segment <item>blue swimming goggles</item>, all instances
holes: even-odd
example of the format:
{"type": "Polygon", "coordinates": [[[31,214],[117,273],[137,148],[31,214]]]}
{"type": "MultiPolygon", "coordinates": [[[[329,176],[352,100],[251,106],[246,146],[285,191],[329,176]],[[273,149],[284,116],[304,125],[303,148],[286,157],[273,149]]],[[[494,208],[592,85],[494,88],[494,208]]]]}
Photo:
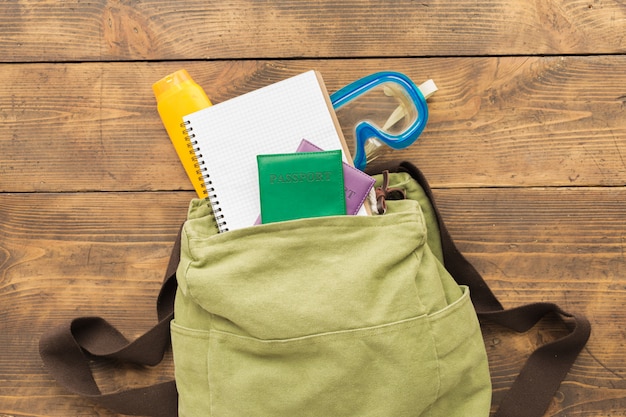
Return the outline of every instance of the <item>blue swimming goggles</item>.
{"type": "MultiPolygon", "coordinates": [[[[404,149],[417,140],[425,127],[428,119],[428,110],[425,97],[420,90],[406,75],[396,72],[379,72],[360,79],[342,88],[330,96],[345,137],[354,158],[354,166],[363,170],[367,164],[380,155],[382,150],[388,147],[394,149],[404,149]]],[[[432,82],[431,88],[437,89],[432,82]]]]}

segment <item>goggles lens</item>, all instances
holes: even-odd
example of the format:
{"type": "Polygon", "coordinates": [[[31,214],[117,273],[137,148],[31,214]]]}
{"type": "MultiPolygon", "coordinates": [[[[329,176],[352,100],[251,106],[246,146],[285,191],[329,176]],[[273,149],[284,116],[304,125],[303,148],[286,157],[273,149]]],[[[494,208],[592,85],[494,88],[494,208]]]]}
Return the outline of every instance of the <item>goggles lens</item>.
{"type": "Polygon", "coordinates": [[[383,73],[376,78],[377,74],[365,78],[349,85],[331,96],[339,123],[357,168],[363,169],[366,163],[371,161],[384,152],[385,148],[400,149],[408,146],[415,141],[423,129],[428,117],[425,100],[413,83],[404,76],[399,81],[394,78],[397,73],[383,73]]]}

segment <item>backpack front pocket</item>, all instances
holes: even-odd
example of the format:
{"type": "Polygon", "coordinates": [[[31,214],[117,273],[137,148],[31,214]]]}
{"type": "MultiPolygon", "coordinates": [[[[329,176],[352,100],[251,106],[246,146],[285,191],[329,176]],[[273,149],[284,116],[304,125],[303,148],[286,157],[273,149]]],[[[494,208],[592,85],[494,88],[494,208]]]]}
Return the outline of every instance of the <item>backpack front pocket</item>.
{"type": "Polygon", "coordinates": [[[425,316],[378,326],[334,332],[283,340],[264,340],[218,331],[210,331],[208,358],[208,378],[210,390],[211,416],[222,417],[335,416],[421,416],[436,399],[439,383],[437,356],[432,340],[421,340],[430,337],[429,320],[425,316]],[[428,381],[417,386],[416,381],[428,381]]]}

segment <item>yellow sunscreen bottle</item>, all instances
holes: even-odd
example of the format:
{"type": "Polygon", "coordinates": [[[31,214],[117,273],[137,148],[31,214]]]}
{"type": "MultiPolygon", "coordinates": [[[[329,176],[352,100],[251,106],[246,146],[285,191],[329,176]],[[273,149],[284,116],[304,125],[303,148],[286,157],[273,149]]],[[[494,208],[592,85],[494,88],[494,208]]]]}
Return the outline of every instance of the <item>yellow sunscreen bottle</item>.
{"type": "Polygon", "coordinates": [[[195,154],[193,143],[188,134],[183,121],[183,117],[197,111],[212,105],[206,94],[200,86],[194,82],[186,70],[182,69],[162,78],[152,86],[157,102],[158,112],[181,162],[199,197],[204,198],[208,196],[202,173],[195,154]]]}

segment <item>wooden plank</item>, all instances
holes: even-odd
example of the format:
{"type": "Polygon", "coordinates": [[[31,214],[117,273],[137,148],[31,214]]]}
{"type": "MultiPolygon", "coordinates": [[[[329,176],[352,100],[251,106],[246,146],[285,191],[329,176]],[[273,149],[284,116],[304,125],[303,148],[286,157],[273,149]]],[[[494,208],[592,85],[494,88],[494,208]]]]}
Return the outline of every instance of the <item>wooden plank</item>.
{"type": "MultiPolygon", "coordinates": [[[[591,339],[554,398],[546,416],[569,415],[591,416],[622,415],[626,407],[626,394],[624,348],[626,339],[623,328],[623,307],[626,302],[626,205],[626,188],[559,188],[436,190],[437,204],[459,248],[483,275],[502,303],[507,308],[538,301],[555,302],[567,311],[585,315],[592,323],[591,339]]],[[[524,334],[505,332],[493,325],[484,327],[484,337],[489,357],[496,403],[500,400],[530,351],[541,344],[554,339],[562,331],[549,319],[536,329],[524,334]]]]}
{"type": "Polygon", "coordinates": [[[429,102],[430,119],[420,141],[406,151],[391,154],[387,159],[405,158],[419,164],[437,187],[495,186],[600,185],[609,186],[626,184],[626,83],[626,56],[606,57],[539,57],[360,60],[357,68],[351,60],[311,61],[237,61],[215,62],[49,64],[1,65],[0,73],[0,190],[13,192],[110,190],[115,191],[164,190],[191,190],[190,186],[158,117],[150,85],[163,76],[185,66],[216,103],[312,68],[321,70],[331,92],[367,74],[389,68],[405,73],[418,83],[433,77],[440,89],[429,102]]]}
{"type": "MultiPolygon", "coordinates": [[[[90,401],[77,399],[55,383],[44,369],[38,356],[38,341],[42,333],[51,326],[78,316],[102,316],[118,327],[129,338],[133,339],[156,322],[155,302],[168,258],[191,193],[160,194],[156,193],[86,193],[82,194],[0,194],[0,290],[2,329],[0,343],[3,353],[0,363],[0,415],[81,416],[99,415],[110,416],[116,415],[94,406],[90,401]]],[[[171,357],[163,366],[141,372],[135,367],[122,367],[116,372],[110,363],[95,366],[102,389],[109,392],[122,386],[120,378],[130,375],[130,385],[154,383],[172,375],[171,357]]]]}
{"type": "MultiPolygon", "coordinates": [[[[2,319],[0,370],[0,414],[61,416],[76,415],[115,415],[67,393],[52,380],[41,366],[37,351],[38,337],[49,327],[78,316],[101,315],[133,339],[155,321],[154,303],[174,238],[192,192],[150,192],[146,193],[48,193],[0,194],[0,300],[2,319]]],[[[554,416],[564,413],[596,417],[621,414],[626,407],[626,354],[622,324],[625,320],[626,288],[626,258],[624,254],[626,226],[626,188],[574,188],[435,189],[436,199],[452,235],[461,249],[484,276],[506,307],[533,301],[556,301],[565,309],[586,314],[593,326],[592,338],[557,395],[547,415],[554,416]]],[[[519,335],[506,332],[494,326],[486,326],[484,333],[493,375],[496,401],[509,385],[531,348],[554,337],[559,331],[553,322],[547,321],[531,332],[519,335]]],[[[129,367],[116,371],[108,365],[97,365],[98,378],[105,390],[118,388],[127,375],[133,386],[161,380],[172,375],[171,361],[169,357],[164,365],[148,371],[145,378],[138,368],[129,367]]]]}
{"type": "Polygon", "coordinates": [[[363,57],[483,55],[588,54],[622,53],[626,51],[625,34],[626,9],[620,0],[562,2],[557,0],[533,1],[498,0],[489,2],[424,0],[420,2],[405,0],[365,1],[287,1],[270,3],[248,0],[233,0],[208,4],[204,1],[164,2],[156,0],[43,2],[32,0],[21,0],[17,2],[4,2],[0,7],[0,60],[7,62],[131,60],[319,57],[363,57]]]}

